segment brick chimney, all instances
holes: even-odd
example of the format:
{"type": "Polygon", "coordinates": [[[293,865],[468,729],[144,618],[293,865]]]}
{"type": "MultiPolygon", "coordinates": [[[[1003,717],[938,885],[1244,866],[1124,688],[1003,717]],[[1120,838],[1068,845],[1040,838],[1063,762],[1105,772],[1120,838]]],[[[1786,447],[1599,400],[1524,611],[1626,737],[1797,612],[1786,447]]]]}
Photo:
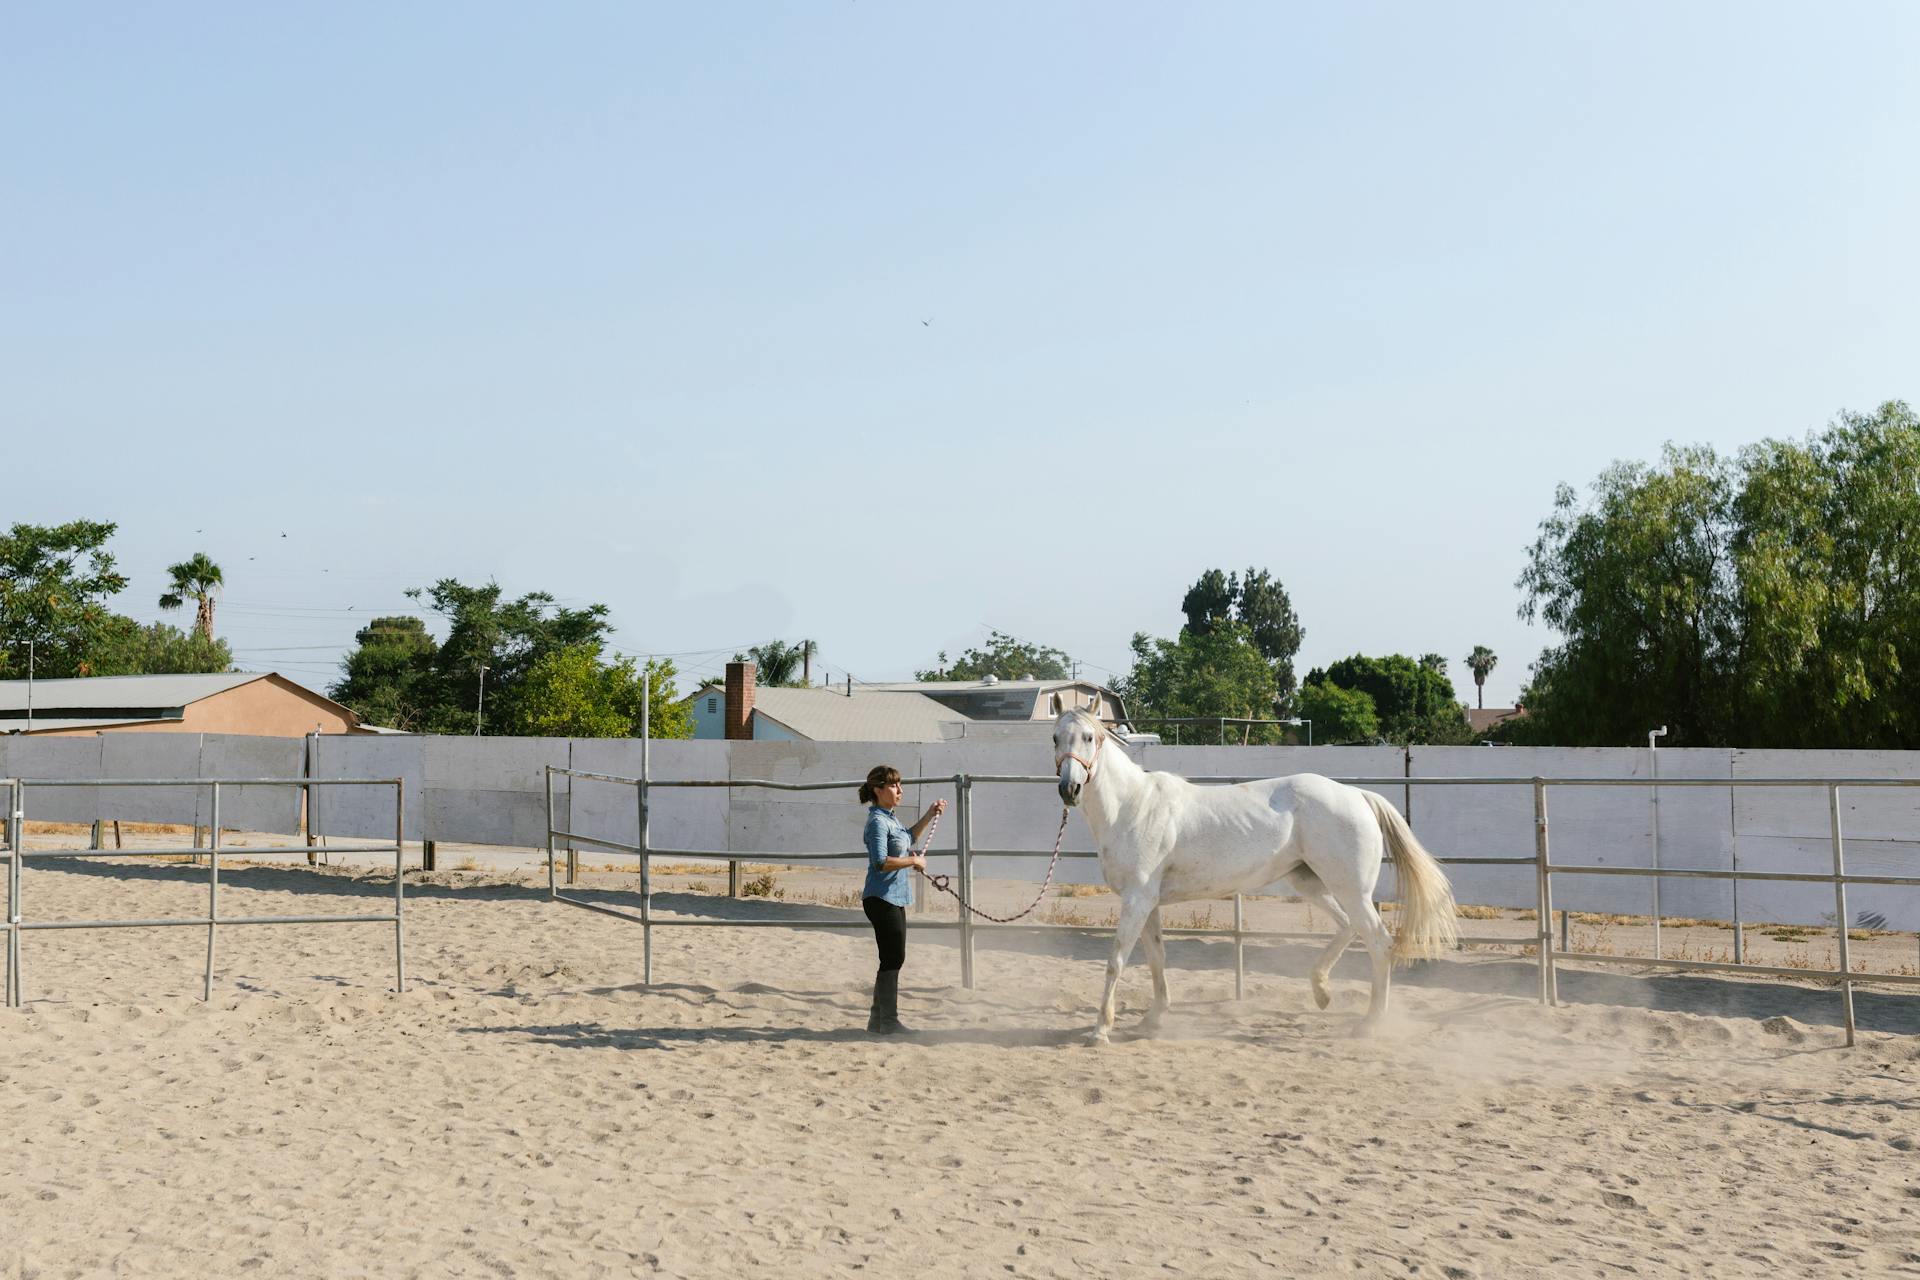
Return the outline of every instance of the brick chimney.
{"type": "Polygon", "coordinates": [[[724,738],[730,740],[747,740],[752,738],[751,719],[754,703],[756,675],[756,665],[751,662],[728,662],[725,668],[725,685],[724,738]]]}

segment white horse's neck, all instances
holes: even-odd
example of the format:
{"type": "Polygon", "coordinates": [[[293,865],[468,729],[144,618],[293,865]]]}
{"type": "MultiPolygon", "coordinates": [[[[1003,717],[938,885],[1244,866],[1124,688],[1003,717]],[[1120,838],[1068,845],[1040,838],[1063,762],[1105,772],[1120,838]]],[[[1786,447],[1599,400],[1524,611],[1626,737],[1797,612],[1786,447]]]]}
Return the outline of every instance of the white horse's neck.
{"type": "Polygon", "coordinates": [[[1109,737],[1101,741],[1094,769],[1080,796],[1080,806],[1096,842],[1104,847],[1106,832],[1116,823],[1144,782],[1146,773],[1126,752],[1117,739],[1109,737]]]}

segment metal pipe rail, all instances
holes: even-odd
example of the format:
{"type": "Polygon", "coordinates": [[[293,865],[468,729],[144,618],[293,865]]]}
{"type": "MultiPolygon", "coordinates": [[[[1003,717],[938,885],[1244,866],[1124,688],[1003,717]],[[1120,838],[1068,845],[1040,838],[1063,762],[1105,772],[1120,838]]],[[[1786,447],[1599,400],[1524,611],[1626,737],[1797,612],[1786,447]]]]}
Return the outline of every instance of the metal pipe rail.
{"type": "Polygon", "coordinates": [[[377,923],[394,925],[396,991],[405,992],[404,927],[404,784],[402,779],[328,779],[303,778],[171,779],[0,779],[8,798],[5,823],[8,851],[5,1004],[16,1009],[23,1005],[21,935],[33,931],[128,928],[200,927],[208,930],[202,999],[211,999],[220,926],[377,923]],[[395,854],[394,908],[389,915],[310,914],[282,916],[222,916],[219,903],[222,789],[235,786],[252,787],[377,786],[394,788],[395,822],[393,843],[350,847],[347,851],[395,854]],[[210,842],[207,849],[35,850],[24,847],[25,799],[29,788],[187,787],[208,789],[210,842]],[[46,859],[98,857],[173,857],[208,853],[208,901],[205,915],[121,920],[104,919],[31,921],[22,916],[24,862],[27,858],[46,859]]]}
{"type": "MultiPolygon", "coordinates": [[[[1558,1003],[1556,964],[1572,962],[1795,977],[1835,982],[1841,992],[1847,1044],[1856,1042],[1852,987],[1857,982],[1920,985],[1917,976],[1853,973],[1848,950],[1847,886],[1857,884],[1920,886],[1920,876],[1853,875],[1845,871],[1839,800],[1841,787],[1920,787],[1920,779],[1856,778],[1564,778],[1514,777],[1356,777],[1336,779],[1350,785],[1407,788],[1418,786],[1526,786],[1534,793],[1535,854],[1532,858],[1436,857],[1442,865],[1531,867],[1535,878],[1537,928],[1533,938],[1461,936],[1462,944],[1531,945],[1537,957],[1541,1002],[1558,1003]],[[1557,875],[1639,876],[1656,878],[1744,880],[1833,884],[1840,967],[1834,970],[1602,955],[1554,945],[1553,877],[1557,875]],[[1547,792],[1549,787],[1773,787],[1828,791],[1833,868],[1820,873],[1554,864],[1550,855],[1547,792]]],[[[714,859],[735,868],[743,861],[779,864],[865,857],[862,853],[760,853],[649,848],[648,793],[652,787],[705,788],[757,788],[788,791],[826,791],[858,788],[860,780],[796,783],[752,779],[650,780],[643,749],[641,777],[631,778],[552,767],[547,768],[548,856],[550,898],[643,924],[643,982],[652,982],[651,930],[655,925],[864,929],[860,921],[662,921],[652,917],[649,863],[655,857],[714,859]],[[561,893],[555,878],[555,837],[638,855],[642,871],[639,915],[561,893]],[[565,776],[636,787],[639,843],[629,844],[556,829],[553,818],[553,778],[565,776]]],[[[1042,850],[974,849],[971,837],[971,791],[977,784],[1054,785],[1056,775],[958,774],[902,780],[914,785],[953,785],[957,798],[957,848],[929,855],[958,858],[961,893],[971,897],[973,860],[978,857],[1052,857],[1042,850]]],[[[959,931],[963,986],[973,987],[975,933],[986,930],[1110,934],[1110,927],[1027,923],[978,925],[963,911],[958,921],[911,921],[909,927],[959,931]]],[[[1168,929],[1173,936],[1231,937],[1234,945],[1236,997],[1244,993],[1244,944],[1249,939],[1324,939],[1327,935],[1315,932],[1246,930],[1241,895],[1234,895],[1232,930],[1168,929]]],[[[1189,778],[1201,785],[1232,785],[1265,780],[1256,776],[1226,775],[1189,778]]],[[[1061,857],[1090,858],[1096,853],[1062,852],[1061,857]]]]}

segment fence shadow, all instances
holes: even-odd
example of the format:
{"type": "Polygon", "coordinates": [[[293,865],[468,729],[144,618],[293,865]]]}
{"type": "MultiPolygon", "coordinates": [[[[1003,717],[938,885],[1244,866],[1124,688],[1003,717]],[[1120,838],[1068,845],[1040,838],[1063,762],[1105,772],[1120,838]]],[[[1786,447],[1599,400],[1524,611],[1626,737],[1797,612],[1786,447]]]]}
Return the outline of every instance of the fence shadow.
{"type": "MultiPolygon", "coordinates": [[[[1810,1026],[1843,1026],[1838,989],[1727,975],[1617,970],[1562,965],[1557,968],[1560,1001],[1711,1016],[1762,1019],[1781,1015],[1810,1026]]],[[[653,908],[680,919],[772,925],[816,922],[858,931],[869,927],[862,911],[820,904],[656,891],[653,908]]],[[[1532,959],[1471,952],[1473,957],[1421,964],[1395,972],[1395,983],[1460,993],[1536,999],[1539,969],[1532,959]]],[[[392,901],[392,873],[370,869],[348,875],[299,867],[222,865],[221,880],[227,888],[336,899],[392,901]]],[[[27,874],[54,873],[120,883],[204,884],[206,866],[77,858],[37,858],[28,853],[27,874]]],[[[1047,956],[1104,965],[1111,943],[1104,933],[1036,933],[983,927],[975,931],[976,951],[1047,956]]],[[[545,883],[442,884],[409,870],[405,893],[409,900],[543,903],[548,899],[545,883]]],[[[1855,987],[1856,1023],[1862,1030],[1920,1036],[1920,995],[1855,987]]],[[[1260,940],[1246,943],[1245,961],[1248,974],[1305,981],[1322,944],[1310,941],[1260,940]]],[[[1233,971],[1232,940],[1188,937],[1167,938],[1168,965],[1179,972],[1216,973],[1233,971]]],[[[584,900],[638,911],[638,889],[575,886],[565,891],[584,900]]],[[[957,929],[913,929],[909,936],[914,947],[959,948],[957,929]]],[[[1335,977],[1364,980],[1368,974],[1363,954],[1356,946],[1336,966],[1335,977]]]]}

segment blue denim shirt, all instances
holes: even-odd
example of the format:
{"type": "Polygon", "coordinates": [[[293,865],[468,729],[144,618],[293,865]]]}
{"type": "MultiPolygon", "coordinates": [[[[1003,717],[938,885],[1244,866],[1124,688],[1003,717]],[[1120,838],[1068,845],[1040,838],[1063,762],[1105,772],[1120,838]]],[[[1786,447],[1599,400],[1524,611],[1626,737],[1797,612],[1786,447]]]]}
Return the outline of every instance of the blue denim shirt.
{"type": "Polygon", "coordinates": [[[870,807],[864,831],[864,841],[869,860],[869,867],[862,893],[862,897],[876,897],[904,908],[911,904],[911,878],[914,873],[909,867],[886,872],[880,868],[887,857],[906,857],[911,855],[912,841],[910,831],[887,810],[876,805],[870,807]]]}

